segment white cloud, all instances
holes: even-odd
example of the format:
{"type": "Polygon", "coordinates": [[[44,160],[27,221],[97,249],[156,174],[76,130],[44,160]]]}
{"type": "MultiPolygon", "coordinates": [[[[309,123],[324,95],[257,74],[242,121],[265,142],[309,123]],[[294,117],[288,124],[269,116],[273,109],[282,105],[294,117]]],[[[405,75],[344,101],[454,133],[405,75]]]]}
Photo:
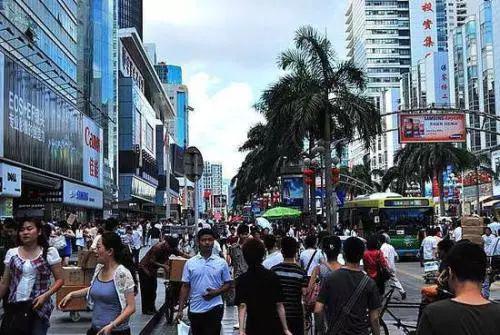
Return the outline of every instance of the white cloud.
{"type": "Polygon", "coordinates": [[[230,178],[234,176],[243,159],[244,154],[238,152],[237,148],[245,141],[247,132],[250,126],[262,120],[262,116],[255,111],[252,107],[255,101],[251,87],[246,83],[237,82],[221,85],[220,79],[203,72],[199,72],[190,77],[187,82],[189,90],[189,104],[196,109],[190,115],[190,144],[198,147],[206,160],[219,162],[223,162],[223,173],[225,178],[230,178]]]}

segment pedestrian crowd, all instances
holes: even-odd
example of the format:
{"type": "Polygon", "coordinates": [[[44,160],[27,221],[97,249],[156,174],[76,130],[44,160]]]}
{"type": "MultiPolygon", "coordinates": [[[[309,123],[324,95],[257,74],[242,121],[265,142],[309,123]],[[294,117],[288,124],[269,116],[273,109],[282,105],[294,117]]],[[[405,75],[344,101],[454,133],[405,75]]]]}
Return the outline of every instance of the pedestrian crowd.
{"type": "MultiPolygon", "coordinates": [[[[179,295],[177,320],[189,319],[192,335],[219,335],[225,308],[232,305],[237,307],[237,323],[233,327],[241,334],[304,334],[313,328],[315,334],[380,334],[380,315],[384,295],[391,286],[398,290],[402,300],[406,299],[406,291],[396,275],[397,254],[387,234],[381,231],[366,238],[330,234],[319,226],[305,227],[286,225],[263,227],[241,223],[200,224],[196,233],[169,233],[168,224],[152,223],[147,221],[125,222],[109,219],[101,223],[79,224],[72,220],[56,223],[44,223],[37,219],[27,218],[17,222],[8,218],[2,225],[0,251],[4,260],[0,285],[0,292],[5,308],[0,334],[33,335],[47,334],[54,305],[51,297],[64,285],[62,267],[70,263],[75,252],[81,250],[95,250],[98,263],[88,287],[67,294],[57,307],[63,309],[75,299],[85,298],[93,310],[88,335],[130,335],[130,318],[136,311],[136,295],[140,292],[142,314],[155,314],[158,272],[168,273],[170,256],[181,256],[188,259],[183,268],[179,295]],[[139,251],[145,246],[149,247],[140,260],[139,251]]],[[[443,228],[430,227],[422,242],[423,260],[440,260],[438,294],[427,300],[419,318],[417,334],[500,334],[499,305],[490,302],[484,292],[489,264],[488,253],[498,241],[491,227],[484,232],[484,248],[458,237],[457,226],[443,235],[443,228]]]]}

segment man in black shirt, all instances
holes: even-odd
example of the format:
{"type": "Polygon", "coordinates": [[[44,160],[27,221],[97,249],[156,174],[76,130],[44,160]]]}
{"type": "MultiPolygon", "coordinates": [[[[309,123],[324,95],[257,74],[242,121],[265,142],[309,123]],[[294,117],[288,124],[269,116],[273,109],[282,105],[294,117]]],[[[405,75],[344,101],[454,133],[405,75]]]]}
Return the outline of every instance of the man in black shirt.
{"type": "Polygon", "coordinates": [[[325,315],[328,322],[328,328],[337,328],[336,335],[368,335],[370,327],[373,335],[380,335],[379,316],[380,312],[381,302],[376,283],[369,277],[367,283],[362,290],[358,298],[354,303],[350,311],[346,311],[345,307],[348,303],[360,284],[364,279],[366,275],[362,271],[360,267],[360,261],[363,256],[365,247],[363,241],[356,237],[350,237],[344,243],[343,249],[344,258],[347,264],[342,268],[333,272],[329,278],[323,283],[319,294],[315,308],[315,313],[321,313],[325,307],[326,309],[325,315]]]}
{"type": "Polygon", "coordinates": [[[451,291],[455,294],[455,298],[438,301],[427,306],[422,313],[417,334],[422,335],[439,335],[443,334],[464,335],[487,335],[500,334],[500,305],[486,300],[481,294],[481,286],[486,274],[487,264],[487,258],[485,252],[479,245],[466,241],[460,241],[451,249],[446,258],[449,273],[448,282],[451,291]]]}
{"type": "Polygon", "coordinates": [[[254,239],[250,239],[243,244],[242,249],[244,258],[248,267],[248,271],[239,276],[236,280],[235,304],[239,310],[239,331],[240,335],[293,335],[288,329],[283,301],[284,301],[280,285],[279,278],[271,271],[264,268],[261,264],[265,254],[265,248],[261,241],[254,239]]]}
{"type": "Polygon", "coordinates": [[[301,268],[296,262],[298,247],[297,241],[291,237],[286,237],[282,239],[281,246],[281,250],[285,261],[275,266],[270,269],[277,274],[280,280],[286,314],[287,323],[292,334],[304,334],[304,317],[303,312],[302,297],[305,293],[306,288],[308,284],[307,272],[301,268]]]}

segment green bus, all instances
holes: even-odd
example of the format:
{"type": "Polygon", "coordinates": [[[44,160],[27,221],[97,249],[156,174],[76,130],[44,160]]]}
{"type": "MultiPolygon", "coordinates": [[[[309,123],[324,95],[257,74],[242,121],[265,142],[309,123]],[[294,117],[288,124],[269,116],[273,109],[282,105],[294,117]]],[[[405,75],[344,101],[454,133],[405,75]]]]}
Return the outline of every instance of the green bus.
{"type": "Polygon", "coordinates": [[[387,231],[391,239],[391,243],[401,257],[416,257],[420,248],[420,242],[418,236],[419,231],[426,228],[429,225],[433,224],[435,203],[430,198],[410,197],[404,197],[395,193],[375,193],[371,195],[357,197],[353,200],[345,203],[344,207],[340,209],[340,223],[343,228],[356,229],[359,235],[365,237],[382,229],[387,231]]]}

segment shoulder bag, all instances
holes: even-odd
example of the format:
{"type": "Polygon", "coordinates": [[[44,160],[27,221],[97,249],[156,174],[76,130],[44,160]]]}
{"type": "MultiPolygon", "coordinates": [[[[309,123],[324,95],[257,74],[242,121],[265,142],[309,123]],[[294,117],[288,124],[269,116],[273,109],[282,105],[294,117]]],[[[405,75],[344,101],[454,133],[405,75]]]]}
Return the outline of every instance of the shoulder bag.
{"type": "Polygon", "coordinates": [[[35,316],[35,312],[32,305],[33,301],[29,300],[27,301],[11,303],[7,304],[0,329],[0,334],[5,335],[31,335],[32,331],[32,325],[34,321],[35,316]]]}
{"type": "Polygon", "coordinates": [[[339,316],[336,320],[334,324],[330,321],[327,334],[330,335],[337,335],[340,331],[344,329],[345,325],[346,317],[350,314],[352,309],[357,302],[361,296],[367,285],[369,281],[369,277],[365,274],[364,274],[358,285],[348,301],[344,306],[341,311],[339,316]]]}
{"type": "Polygon", "coordinates": [[[490,263],[493,273],[499,273],[500,271],[500,255],[496,255],[496,252],[498,244],[500,240],[500,237],[497,237],[497,241],[496,241],[494,249],[493,249],[490,263]]]}
{"type": "Polygon", "coordinates": [[[392,275],[389,269],[385,266],[384,266],[382,261],[384,258],[382,251],[379,251],[379,258],[377,261],[377,281],[381,283],[384,283],[389,280],[392,276],[392,275]]]}
{"type": "Polygon", "coordinates": [[[310,260],[309,261],[307,266],[305,270],[306,272],[307,274],[308,272],[313,260],[314,260],[314,258],[318,251],[318,249],[316,249],[312,255],[310,260]]]}

